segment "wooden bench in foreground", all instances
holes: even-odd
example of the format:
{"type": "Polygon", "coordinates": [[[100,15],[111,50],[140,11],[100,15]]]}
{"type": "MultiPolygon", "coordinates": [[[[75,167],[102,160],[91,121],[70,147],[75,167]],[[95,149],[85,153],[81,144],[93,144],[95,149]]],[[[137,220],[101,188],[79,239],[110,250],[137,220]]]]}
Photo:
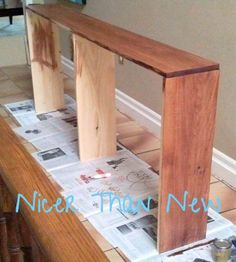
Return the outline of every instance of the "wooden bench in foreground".
{"type": "MultiPolygon", "coordinates": [[[[47,214],[43,212],[39,213],[36,211],[33,212],[27,204],[22,201],[20,211],[37,241],[45,257],[49,261],[61,262],[76,261],[108,261],[105,255],[92,238],[74,213],[70,212],[57,213],[55,210],[47,214]]],[[[15,201],[18,193],[23,194],[26,199],[32,200],[33,192],[36,191],[48,200],[49,205],[54,204],[61,195],[54,187],[42,169],[33,158],[26,150],[14,133],[1,117],[0,120],[0,173],[3,180],[15,201]]],[[[65,206],[64,201],[62,206],[65,206]]]]}

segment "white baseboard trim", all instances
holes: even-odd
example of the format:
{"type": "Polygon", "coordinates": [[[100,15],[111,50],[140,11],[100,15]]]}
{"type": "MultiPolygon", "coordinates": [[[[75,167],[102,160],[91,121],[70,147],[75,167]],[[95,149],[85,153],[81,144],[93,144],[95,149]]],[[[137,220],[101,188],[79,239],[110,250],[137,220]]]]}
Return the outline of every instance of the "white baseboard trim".
{"type": "MultiPolygon", "coordinates": [[[[159,137],[161,136],[161,116],[141,103],[119,90],[116,88],[116,101],[117,109],[130,117],[135,120],[139,123],[144,126],[153,133],[159,137]]],[[[214,148],[213,151],[213,157],[212,170],[214,175],[219,179],[230,185],[231,187],[236,188],[236,161],[218,150],[214,148]]],[[[74,66],[73,62],[63,56],[62,57],[62,66],[64,73],[73,78],[74,76],[74,66]]]]}
{"type": "Polygon", "coordinates": [[[130,117],[135,120],[140,124],[159,137],[160,137],[161,133],[161,116],[141,103],[127,95],[121,91],[117,89],[116,90],[116,104],[117,108],[120,112],[124,113],[130,117]]]}
{"type": "Polygon", "coordinates": [[[236,161],[225,154],[214,148],[213,151],[213,156],[212,161],[213,159],[212,166],[213,174],[220,180],[221,180],[226,183],[230,186],[236,189],[236,161]]]}

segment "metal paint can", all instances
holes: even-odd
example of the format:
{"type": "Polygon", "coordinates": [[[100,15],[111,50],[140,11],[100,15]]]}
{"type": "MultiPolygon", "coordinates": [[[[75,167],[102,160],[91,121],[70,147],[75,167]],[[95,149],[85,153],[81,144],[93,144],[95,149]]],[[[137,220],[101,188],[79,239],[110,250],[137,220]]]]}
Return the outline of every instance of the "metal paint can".
{"type": "Polygon", "coordinates": [[[231,257],[232,247],[232,242],[226,239],[215,239],[212,245],[212,252],[213,258],[214,258],[216,262],[227,262],[229,261],[231,257]]]}

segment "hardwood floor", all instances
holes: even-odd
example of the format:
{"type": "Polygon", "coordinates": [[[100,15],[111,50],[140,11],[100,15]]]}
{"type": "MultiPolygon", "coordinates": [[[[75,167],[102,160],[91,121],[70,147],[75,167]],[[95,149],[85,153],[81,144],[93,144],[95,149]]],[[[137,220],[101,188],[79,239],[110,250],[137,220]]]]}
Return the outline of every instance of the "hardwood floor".
{"type": "MultiPolygon", "coordinates": [[[[160,144],[160,140],[156,137],[127,116],[118,111],[116,112],[117,134],[118,141],[125,146],[143,160],[152,166],[155,171],[159,171],[160,144]]],[[[32,83],[30,69],[26,64],[21,66],[7,67],[0,68],[0,104],[18,101],[26,99],[33,98],[32,83]]],[[[217,196],[221,198],[222,207],[221,211],[222,215],[234,223],[236,223],[236,192],[231,188],[212,176],[211,178],[210,197],[213,201],[217,196]]],[[[79,216],[80,221],[82,221],[89,232],[110,260],[114,262],[126,261],[127,260],[120,250],[112,247],[93,227],[84,217],[79,216]]],[[[68,77],[64,75],[65,93],[75,97],[74,81],[68,77]]],[[[1,106],[0,109],[0,115],[4,117],[11,127],[15,127],[17,125],[14,121],[1,106]]],[[[23,143],[29,152],[34,152],[35,148],[29,143],[23,143]]]]}

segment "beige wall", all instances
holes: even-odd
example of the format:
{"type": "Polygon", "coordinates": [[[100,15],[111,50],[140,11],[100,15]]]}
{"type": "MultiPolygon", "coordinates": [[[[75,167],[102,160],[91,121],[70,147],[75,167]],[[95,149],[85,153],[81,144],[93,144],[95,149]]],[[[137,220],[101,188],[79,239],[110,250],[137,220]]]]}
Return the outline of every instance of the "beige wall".
{"type": "MultiPolygon", "coordinates": [[[[87,4],[82,11],[87,14],[138,33],[174,46],[220,62],[221,66],[221,84],[218,107],[217,118],[217,125],[215,141],[215,147],[230,156],[236,159],[236,80],[236,0],[230,0],[225,1],[219,0],[150,0],[146,1],[140,0],[87,0],[87,4]]],[[[128,94],[152,109],[160,113],[161,105],[161,78],[150,72],[126,61],[123,66],[117,65],[117,87],[128,94]]],[[[68,57],[70,53],[68,46],[68,42],[63,41],[63,51],[68,57]]]]}

